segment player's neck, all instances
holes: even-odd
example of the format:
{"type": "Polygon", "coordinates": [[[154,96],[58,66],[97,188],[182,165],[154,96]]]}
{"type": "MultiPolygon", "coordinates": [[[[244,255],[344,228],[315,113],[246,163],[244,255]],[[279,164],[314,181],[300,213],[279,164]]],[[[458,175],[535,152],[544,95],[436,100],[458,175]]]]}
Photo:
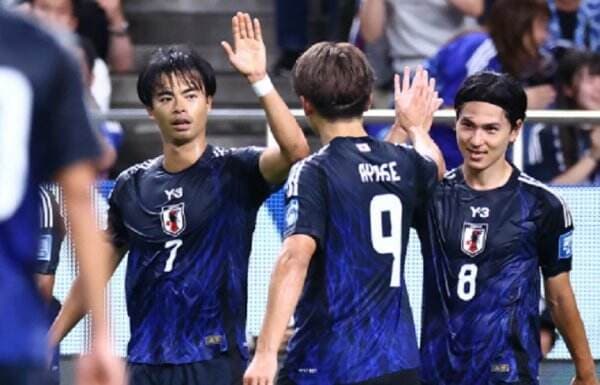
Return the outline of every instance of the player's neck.
{"type": "Polygon", "coordinates": [[[196,140],[179,146],[171,143],[163,144],[163,156],[164,154],[163,165],[164,169],[169,172],[174,173],[182,171],[196,163],[203,154],[206,148],[207,144],[205,140],[196,140]]]}
{"type": "Polygon", "coordinates": [[[322,146],[327,144],[337,137],[360,137],[368,135],[364,129],[364,128],[362,119],[357,118],[353,119],[349,119],[332,121],[325,120],[323,119],[318,122],[318,130],[322,146]]]}
{"type": "Polygon", "coordinates": [[[507,183],[511,176],[513,169],[509,162],[504,159],[502,159],[489,167],[482,170],[474,169],[464,165],[461,166],[465,181],[473,190],[489,190],[501,187],[507,183]]]}

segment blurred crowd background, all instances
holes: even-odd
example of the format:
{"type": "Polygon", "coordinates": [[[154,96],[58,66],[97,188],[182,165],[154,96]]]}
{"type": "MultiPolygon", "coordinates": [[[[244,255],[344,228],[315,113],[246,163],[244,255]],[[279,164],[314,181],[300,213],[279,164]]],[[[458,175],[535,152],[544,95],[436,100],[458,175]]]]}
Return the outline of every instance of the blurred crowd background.
{"type": "MultiPolygon", "coordinates": [[[[406,66],[424,65],[437,81],[437,87],[446,107],[452,107],[455,92],[465,77],[481,70],[509,72],[526,86],[530,109],[600,110],[600,0],[234,0],[225,2],[216,0],[2,0],[8,5],[56,31],[72,47],[80,62],[90,108],[93,112],[105,113],[117,108],[142,108],[135,91],[136,71],[154,48],[161,45],[184,43],[193,45],[217,70],[217,91],[214,108],[259,108],[258,101],[245,81],[230,67],[218,42],[229,38],[231,17],[236,10],[248,11],[261,19],[267,46],[271,77],[290,106],[298,107],[288,78],[297,57],[312,43],[323,40],[348,41],[365,50],[377,74],[374,108],[391,107],[392,77],[406,66]]],[[[524,129],[525,171],[542,181],[555,184],[600,184],[600,125],[572,123],[566,125],[531,123],[524,129]]],[[[104,161],[105,177],[114,177],[124,168],[161,152],[158,129],[148,120],[116,122],[98,118],[96,124],[107,149],[104,161]]],[[[265,130],[261,122],[209,122],[208,134],[210,142],[225,146],[264,145],[265,130]]],[[[443,150],[449,168],[461,162],[452,127],[436,124],[431,134],[443,150]]],[[[369,124],[368,129],[372,135],[383,136],[387,129],[386,124],[369,124]]]]}

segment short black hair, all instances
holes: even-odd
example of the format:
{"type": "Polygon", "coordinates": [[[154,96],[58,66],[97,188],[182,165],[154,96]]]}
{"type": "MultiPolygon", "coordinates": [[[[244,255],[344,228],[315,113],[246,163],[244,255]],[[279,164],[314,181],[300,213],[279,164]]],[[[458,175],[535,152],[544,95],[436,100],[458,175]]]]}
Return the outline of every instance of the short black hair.
{"type": "Polygon", "coordinates": [[[456,94],[454,106],[457,118],[458,118],[465,103],[470,102],[486,102],[497,106],[503,109],[508,120],[513,128],[515,127],[518,120],[524,121],[526,116],[527,102],[527,96],[521,84],[511,75],[487,71],[483,71],[467,77],[456,94]]]}
{"type": "Polygon", "coordinates": [[[140,72],[137,83],[137,92],[140,100],[146,107],[152,107],[152,97],[157,88],[162,84],[161,80],[163,75],[175,75],[186,79],[191,82],[196,83],[203,91],[207,97],[215,95],[216,89],[216,81],[213,67],[195,51],[189,47],[184,45],[177,45],[158,48],[151,54],[150,58],[140,72]]]}

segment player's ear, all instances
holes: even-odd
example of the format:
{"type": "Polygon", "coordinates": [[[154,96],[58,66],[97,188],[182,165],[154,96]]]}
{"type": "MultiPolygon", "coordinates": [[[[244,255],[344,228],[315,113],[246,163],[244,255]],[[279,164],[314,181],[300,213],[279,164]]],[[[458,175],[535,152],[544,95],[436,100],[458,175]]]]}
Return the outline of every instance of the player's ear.
{"type": "Polygon", "coordinates": [[[148,115],[150,119],[155,120],[155,117],[153,112],[153,108],[148,106],[146,106],[146,110],[148,115]]]}
{"type": "Polygon", "coordinates": [[[300,99],[302,107],[306,116],[308,116],[312,115],[315,111],[314,105],[308,100],[303,96],[300,96],[300,99]]]}
{"type": "Polygon", "coordinates": [[[208,96],[207,98],[206,96],[207,111],[210,111],[212,108],[213,98],[212,96],[208,96]]]}
{"type": "Polygon", "coordinates": [[[518,119],[513,127],[511,127],[511,130],[509,139],[510,143],[514,143],[519,135],[521,131],[523,125],[523,121],[522,119],[518,119]]]}

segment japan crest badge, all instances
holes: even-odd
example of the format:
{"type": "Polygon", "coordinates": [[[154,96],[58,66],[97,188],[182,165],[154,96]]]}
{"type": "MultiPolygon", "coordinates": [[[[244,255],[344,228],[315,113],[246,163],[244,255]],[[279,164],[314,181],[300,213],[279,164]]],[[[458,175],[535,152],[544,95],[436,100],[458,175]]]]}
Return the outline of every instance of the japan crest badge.
{"type": "Polygon", "coordinates": [[[488,229],[488,224],[474,223],[465,222],[463,226],[461,244],[461,250],[472,258],[484,251],[486,244],[487,235],[488,229]]]}
{"type": "Polygon", "coordinates": [[[160,215],[161,217],[161,223],[163,231],[168,235],[177,236],[185,230],[186,224],[184,208],[184,203],[178,203],[180,204],[166,206],[162,207],[160,215]]]}

